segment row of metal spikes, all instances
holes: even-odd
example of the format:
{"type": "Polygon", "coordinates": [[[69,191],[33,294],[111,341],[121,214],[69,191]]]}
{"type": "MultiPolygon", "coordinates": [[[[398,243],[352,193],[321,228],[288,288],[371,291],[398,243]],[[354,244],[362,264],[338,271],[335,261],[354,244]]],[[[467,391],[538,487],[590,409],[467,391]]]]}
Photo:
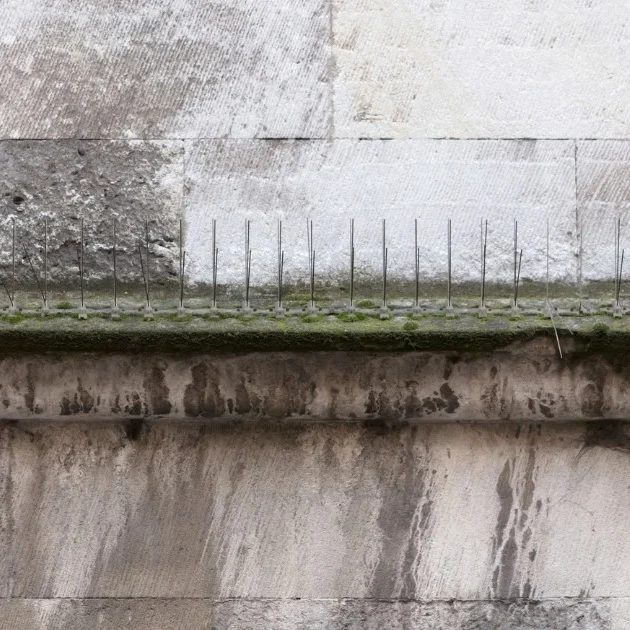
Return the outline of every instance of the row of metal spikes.
{"type": "MultiPolygon", "coordinates": [[[[42,298],[44,308],[48,309],[48,218],[44,222],[43,281],[35,268],[30,254],[23,243],[23,252],[42,298]]],[[[149,223],[145,222],[144,247],[140,240],[137,247],[146,302],[146,309],[151,311],[151,284],[149,223]]],[[[615,276],[614,291],[615,306],[619,308],[625,250],[620,249],[621,224],[619,217],[615,221],[615,276]]],[[[480,239],[481,287],[480,306],[481,311],[486,310],[486,269],[488,234],[488,220],[480,222],[480,239]]],[[[514,309],[518,308],[518,300],[523,250],[518,248],[518,223],[515,219],[513,237],[513,287],[512,304],[514,309]]],[[[313,235],[313,221],[307,218],[307,238],[309,269],[310,308],[315,310],[315,286],[316,254],[313,235]]],[[[284,302],[283,294],[284,254],[282,239],[282,220],[277,222],[277,311],[282,311],[284,302]]],[[[251,221],[245,220],[245,271],[244,278],[245,292],[244,309],[250,312],[250,286],[252,262],[252,251],[250,245],[251,221]]],[[[1,277],[0,282],[6,291],[12,309],[16,309],[16,222],[13,218],[12,229],[12,264],[10,285],[1,277]]],[[[212,219],[212,308],[217,309],[217,280],[219,250],[216,245],[217,239],[217,219],[212,219]]],[[[349,266],[349,306],[352,310],[355,305],[354,285],[355,271],[354,219],[350,219],[349,266]]],[[[184,308],[186,252],[183,246],[183,221],[179,222],[179,307],[184,308]]],[[[386,220],[382,219],[382,308],[387,309],[388,253],[386,234],[386,220]]],[[[81,309],[85,308],[84,221],[80,219],[80,242],[77,250],[80,285],[81,309]]],[[[447,218],[447,309],[452,309],[452,220],[447,218]]],[[[117,239],[117,226],[115,218],[112,229],[112,249],[114,309],[118,312],[117,239]]],[[[418,220],[415,219],[414,228],[415,250],[415,308],[419,308],[420,266],[420,248],[418,244],[418,220]]],[[[549,224],[547,219],[546,242],[546,274],[547,302],[549,302],[549,224]]],[[[580,233],[579,274],[580,307],[581,309],[582,248],[581,229],[580,233]]]]}

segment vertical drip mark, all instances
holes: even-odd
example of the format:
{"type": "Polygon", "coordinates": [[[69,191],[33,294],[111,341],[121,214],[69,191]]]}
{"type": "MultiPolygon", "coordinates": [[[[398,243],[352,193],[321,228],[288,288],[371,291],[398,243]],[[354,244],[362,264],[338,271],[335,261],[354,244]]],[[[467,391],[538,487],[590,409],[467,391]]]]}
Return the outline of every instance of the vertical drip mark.
{"type": "Polygon", "coordinates": [[[416,218],[414,222],[415,247],[414,250],[415,274],[415,295],[414,306],[417,311],[419,307],[419,258],[418,233],[418,219],[416,218]]]}
{"type": "Polygon", "coordinates": [[[447,221],[447,243],[448,265],[447,293],[447,307],[451,310],[452,304],[452,223],[450,217],[447,221]]]}
{"type": "Polygon", "coordinates": [[[212,292],[212,309],[216,309],[217,299],[216,300],[217,277],[218,249],[216,246],[216,219],[212,219],[212,249],[213,253],[212,284],[213,287],[212,292]]]}
{"type": "Polygon", "coordinates": [[[350,227],[350,310],[354,309],[354,269],[355,259],[354,236],[354,219],[352,217],[350,227]]]}
{"type": "Polygon", "coordinates": [[[44,309],[47,310],[48,308],[48,219],[46,216],[44,223],[44,309]]]}
{"type": "Polygon", "coordinates": [[[115,216],[113,222],[113,280],[114,302],[114,308],[117,309],[118,308],[117,287],[117,224],[115,216]]]}

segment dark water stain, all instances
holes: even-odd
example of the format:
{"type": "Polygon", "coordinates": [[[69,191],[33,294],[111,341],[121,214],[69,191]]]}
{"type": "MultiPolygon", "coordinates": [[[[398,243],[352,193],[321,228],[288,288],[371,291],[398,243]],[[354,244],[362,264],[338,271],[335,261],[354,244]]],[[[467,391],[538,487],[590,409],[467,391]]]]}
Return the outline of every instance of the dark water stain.
{"type": "Polygon", "coordinates": [[[151,374],[144,378],[143,386],[148,395],[152,413],[158,415],[167,415],[171,412],[172,406],[169,400],[170,391],[165,382],[165,368],[159,365],[154,365],[151,370],[151,374]]]}
{"type": "Polygon", "coordinates": [[[630,436],[626,434],[623,423],[614,420],[608,421],[591,422],[587,423],[584,438],[584,448],[602,447],[626,452],[630,451],[630,436]]]}
{"type": "Polygon", "coordinates": [[[503,543],[504,533],[508,523],[514,500],[514,494],[510,483],[511,471],[511,462],[507,459],[497,481],[496,489],[499,499],[500,507],[496,527],[495,525],[494,548],[495,552],[500,549],[503,543]]]}
{"type": "Polygon", "coordinates": [[[209,368],[205,361],[196,365],[191,368],[192,382],[186,386],[184,397],[184,408],[186,416],[195,417],[204,417],[209,418],[222,416],[225,412],[226,404],[218,386],[217,379],[213,378],[209,378],[209,368]]]}
{"type": "Polygon", "coordinates": [[[88,413],[93,409],[94,403],[93,397],[88,390],[83,387],[81,379],[77,379],[77,391],[71,396],[65,393],[60,404],[60,415],[64,416],[75,415],[82,413],[88,413]]]}
{"type": "Polygon", "coordinates": [[[142,404],[140,396],[137,392],[132,392],[131,395],[127,394],[125,398],[126,398],[126,403],[124,409],[125,414],[137,416],[142,414],[142,404]]]}
{"type": "Polygon", "coordinates": [[[40,411],[38,409],[34,409],[35,391],[35,385],[36,379],[34,373],[34,368],[31,362],[27,365],[26,384],[26,391],[24,395],[24,399],[25,405],[28,410],[32,412],[38,413],[40,411]]]}

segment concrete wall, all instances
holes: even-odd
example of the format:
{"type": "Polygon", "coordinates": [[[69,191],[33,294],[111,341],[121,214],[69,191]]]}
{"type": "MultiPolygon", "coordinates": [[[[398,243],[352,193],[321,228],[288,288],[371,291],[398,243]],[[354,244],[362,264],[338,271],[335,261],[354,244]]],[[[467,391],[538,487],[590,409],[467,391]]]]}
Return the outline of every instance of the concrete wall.
{"type": "Polygon", "coordinates": [[[587,279],[611,278],[613,271],[613,217],[628,221],[630,80],[628,67],[630,8],[616,0],[593,0],[588,2],[408,0],[299,0],[247,1],[154,0],[105,3],[89,0],[9,0],[3,3],[0,27],[0,199],[0,262],[8,263],[9,218],[17,216],[21,238],[34,250],[42,246],[42,216],[51,216],[53,278],[63,285],[76,277],[75,249],[80,215],[88,221],[88,270],[92,280],[105,277],[111,264],[109,236],[114,215],[121,220],[122,270],[137,279],[140,271],[135,250],[145,220],[150,219],[157,278],[175,273],[177,217],[185,217],[190,280],[210,281],[210,218],[219,219],[220,283],[242,282],[243,220],[253,219],[253,284],[263,284],[275,278],[275,218],[284,218],[288,281],[307,280],[305,220],[313,217],[320,278],[345,283],[349,218],[357,220],[357,267],[374,277],[380,269],[380,219],[388,218],[391,278],[411,277],[413,270],[412,219],[420,218],[422,277],[430,281],[446,274],[446,217],[454,220],[454,279],[479,278],[479,220],[490,220],[488,278],[508,282],[513,218],[520,222],[524,278],[545,279],[545,222],[550,221],[551,279],[575,284],[580,230],[584,238],[584,274],[587,279]]]}
{"type": "Polygon", "coordinates": [[[630,623],[628,521],[630,460],[628,453],[629,426],[619,424],[615,439],[597,424],[491,426],[431,425],[403,426],[236,424],[229,425],[148,423],[135,432],[123,424],[98,423],[4,425],[0,431],[0,496],[4,507],[0,519],[0,597],[12,599],[0,602],[0,628],[85,628],[348,629],[378,628],[627,629],[630,623]]]}

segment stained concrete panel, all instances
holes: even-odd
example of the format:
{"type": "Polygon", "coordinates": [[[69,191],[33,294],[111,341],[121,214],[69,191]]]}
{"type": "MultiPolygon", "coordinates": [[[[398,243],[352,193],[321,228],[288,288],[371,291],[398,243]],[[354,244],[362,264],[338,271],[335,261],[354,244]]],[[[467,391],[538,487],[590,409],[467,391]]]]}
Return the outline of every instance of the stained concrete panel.
{"type": "Polygon", "coordinates": [[[623,630],[624,617],[617,614],[619,605],[627,607],[627,599],[561,599],[540,601],[469,601],[404,602],[344,599],[324,600],[320,599],[300,600],[235,599],[222,601],[179,599],[11,600],[0,601],[0,627],[15,628],[22,630],[93,630],[120,630],[128,628],[135,630],[285,630],[305,629],[316,630],[416,630],[438,627],[443,630],[521,630],[525,628],[548,630],[623,630]]]}
{"type": "Polygon", "coordinates": [[[262,3],[255,0],[185,1],[157,0],[102,2],[95,0],[8,0],[3,3],[0,30],[0,83],[4,87],[0,107],[0,138],[26,138],[303,137],[322,137],[329,131],[331,112],[329,73],[331,64],[330,11],[325,0],[278,0],[262,3]]]}
{"type": "Polygon", "coordinates": [[[336,75],[334,87],[335,101],[335,133],[337,137],[522,137],[552,138],[583,137],[628,137],[630,109],[630,68],[625,61],[630,50],[630,6],[615,0],[598,0],[594,2],[497,0],[478,2],[474,0],[334,0],[333,20],[336,75]]]}
{"type": "MultiPolygon", "coordinates": [[[[399,353],[336,352],[156,355],[134,353],[132,341],[129,355],[109,354],[95,362],[93,353],[54,354],[3,358],[0,362],[0,420],[92,420],[158,418],[174,420],[257,421],[365,421],[398,423],[419,422],[545,422],[613,420],[630,417],[630,375],[615,363],[597,355],[566,361],[576,351],[570,339],[562,338],[565,359],[560,359],[555,341],[551,336],[491,353],[417,352],[399,353]]],[[[105,328],[99,334],[106,340],[110,331],[105,328]]]]}
{"type": "Polygon", "coordinates": [[[461,601],[411,602],[351,600],[249,601],[239,600],[226,602],[215,607],[214,623],[222,630],[263,630],[269,628],[276,630],[292,630],[296,628],[307,628],[311,630],[409,630],[431,629],[452,630],[521,630],[526,627],[541,630],[602,630],[611,628],[617,617],[609,611],[609,601],[577,600],[558,599],[535,602],[521,601],[461,601]]]}
{"type": "Polygon", "coordinates": [[[113,258],[113,221],[117,222],[117,265],[120,279],[140,281],[141,273],[137,244],[145,241],[145,223],[149,222],[152,278],[156,285],[175,272],[176,244],[181,212],[183,176],[183,144],[177,141],[90,141],[69,140],[65,141],[0,141],[0,262],[4,281],[9,281],[12,255],[12,220],[16,222],[17,277],[20,285],[35,285],[29,256],[43,284],[44,222],[48,217],[49,280],[51,284],[78,291],[79,279],[80,219],[84,219],[85,277],[96,286],[103,280],[111,293],[113,258]]]}
{"type": "Polygon", "coordinates": [[[284,220],[285,275],[288,282],[308,281],[307,218],[313,219],[317,278],[348,286],[350,221],[355,218],[355,264],[358,275],[378,286],[382,268],[382,218],[386,219],[389,279],[411,279],[414,273],[414,218],[418,218],[421,280],[445,281],[447,273],[447,218],[452,218],[453,282],[480,280],[480,220],[488,219],[487,280],[512,282],[514,219],[519,221],[519,247],[523,248],[522,280],[546,278],[546,220],[550,225],[550,279],[576,282],[576,233],[574,143],[570,141],[490,141],[424,140],[364,141],[352,140],[312,141],[199,141],[186,144],[186,212],[190,278],[208,283],[212,278],[211,235],[212,218],[218,218],[218,283],[244,283],[245,220],[251,218],[252,284],[275,282],[277,271],[277,219],[284,220]]]}
{"type": "MultiPolygon", "coordinates": [[[[615,276],[615,224],[619,218],[621,222],[620,248],[630,250],[630,142],[625,141],[603,140],[601,141],[579,141],[577,147],[577,184],[579,211],[579,219],[582,225],[583,235],[583,275],[585,280],[613,280],[615,276]]],[[[628,261],[626,258],[623,265],[626,270],[628,261]]]]}
{"type": "Polygon", "coordinates": [[[2,585],[2,595],[23,598],[76,597],[347,598],[422,600],[469,600],[628,597],[630,546],[627,539],[630,464],[627,425],[414,426],[389,428],[383,425],[242,425],[97,424],[77,423],[64,425],[5,424],[0,462],[11,461],[6,505],[11,515],[6,531],[9,553],[0,558],[3,573],[10,569],[11,583],[2,585]]]}

